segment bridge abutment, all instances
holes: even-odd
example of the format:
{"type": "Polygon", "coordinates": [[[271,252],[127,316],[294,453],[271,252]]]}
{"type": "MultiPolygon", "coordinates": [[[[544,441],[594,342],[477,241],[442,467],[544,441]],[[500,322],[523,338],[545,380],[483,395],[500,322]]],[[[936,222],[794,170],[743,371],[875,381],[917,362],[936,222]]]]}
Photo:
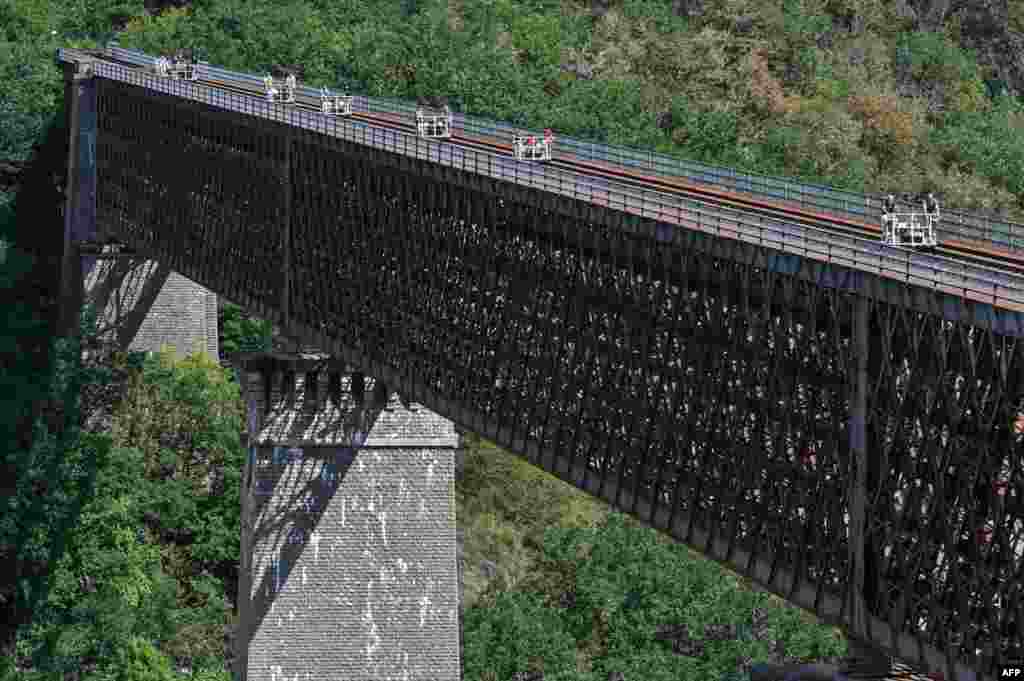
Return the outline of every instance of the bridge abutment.
{"type": "Polygon", "coordinates": [[[97,204],[98,168],[96,149],[98,114],[96,84],[89,62],[65,65],[65,93],[68,110],[69,149],[61,289],[62,293],[59,333],[64,336],[75,333],[83,303],[92,303],[97,310],[100,338],[124,350],[157,351],[168,344],[180,357],[200,349],[218,358],[217,294],[157,262],[118,252],[111,246],[100,245],[104,240],[97,223],[97,204]]]}
{"type": "Polygon", "coordinates": [[[236,635],[235,677],[243,681],[290,679],[363,679],[459,680],[460,656],[454,477],[459,438],[451,422],[412,403],[406,406],[381,383],[320,356],[268,354],[240,357],[239,372],[248,409],[248,455],[242,483],[242,560],[239,587],[239,630],[236,635]]]}

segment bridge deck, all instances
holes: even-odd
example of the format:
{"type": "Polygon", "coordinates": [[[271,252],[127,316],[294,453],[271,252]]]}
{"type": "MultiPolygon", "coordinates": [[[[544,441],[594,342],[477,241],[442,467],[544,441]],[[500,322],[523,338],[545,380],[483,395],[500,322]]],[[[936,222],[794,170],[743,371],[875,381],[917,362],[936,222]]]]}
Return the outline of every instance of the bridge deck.
{"type": "MultiPolygon", "coordinates": [[[[587,203],[631,216],[768,247],[822,263],[839,265],[876,274],[886,279],[938,291],[973,302],[984,303],[1016,314],[1024,311],[1024,275],[905,249],[896,249],[874,241],[838,234],[790,221],[749,215],[737,210],[665,191],[634,187],[565,168],[521,163],[508,155],[466,148],[453,143],[419,139],[414,133],[391,128],[383,128],[348,119],[324,117],[315,106],[287,107],[258,98],[254,89],[247,95],[215,84],[199,85],[160,78],[141,70],[87,53],[66,50],[61,53],[63,60],[94,59],[96,75],[163,93],[334,137],[529,188],[587,203]]],[[[314,92],[300,89],[295,97],[313,99],[314,92]]],[[[1016,319],[1012,327],[1024,327],[1016,319]]],[[[253,88],[259,79],[252,75],[253,88]]]]}

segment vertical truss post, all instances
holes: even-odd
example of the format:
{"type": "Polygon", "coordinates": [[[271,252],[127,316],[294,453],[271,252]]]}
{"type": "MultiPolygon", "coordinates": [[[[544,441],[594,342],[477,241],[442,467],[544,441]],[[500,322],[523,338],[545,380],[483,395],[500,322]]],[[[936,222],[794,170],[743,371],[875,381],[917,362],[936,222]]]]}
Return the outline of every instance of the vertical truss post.
{"type": "Polygon", "coordinates": [[[281,215],[282,224],[281,228],[282,234],[283,276],[281,300],[282,328],[287,335],[291,317],[290,302],[292,273],[291,262],[291,244],[292,162],[292,135],[286,132],[284,136],[284,149],[282,169],[283,193],[283,203],[281,215]]]}
{"type": "MultiPolygon", "coordinates": [[[[864,594],[868,466],[867,437],[867,398],[868,390],[870,301],[864,294],[864,286],[859,286],[853,296],[850,382],[851,386],[849,427],[850,465],[848,480],[849,517],[849,577],[847,595],[847,608],[850,630],[856,636],[867,638],[867,612],[864,594]]],[[[858,276],[859,281],[863,281],[863,276],[858,276]]]]}
{"type": "Polygon", "coordinates": [[[96,170],[94,146],[96,124],[95,105],[95,89],[92,83],[86,83],[93,78],[92,62],[84,61],[65,65],[65,98],[68,108],[66,121],[69,138],[69,152],[65,193],[66,199],[65,206],[60,298],[57,334],[63,337],[77,335],[80,312],[84,298],[84,280],[79,245],[82,240],[95,238],[96,225],[95,196],[95,178],[96,170]]]}

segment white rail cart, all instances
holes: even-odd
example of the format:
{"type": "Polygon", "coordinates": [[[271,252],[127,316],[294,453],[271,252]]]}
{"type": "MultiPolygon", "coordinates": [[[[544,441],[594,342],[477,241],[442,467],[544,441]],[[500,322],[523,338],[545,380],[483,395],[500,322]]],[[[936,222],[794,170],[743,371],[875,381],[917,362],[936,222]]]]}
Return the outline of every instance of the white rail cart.
{"type": "Polygon", "coordinates": [[[452,115],[449,107],[445,106],[440,112],[422,108],[417,109],[416,114],[417,131],[419,136],[423,138],[436,139],[445,139],[451,137],[452,121],[452,115]]]}

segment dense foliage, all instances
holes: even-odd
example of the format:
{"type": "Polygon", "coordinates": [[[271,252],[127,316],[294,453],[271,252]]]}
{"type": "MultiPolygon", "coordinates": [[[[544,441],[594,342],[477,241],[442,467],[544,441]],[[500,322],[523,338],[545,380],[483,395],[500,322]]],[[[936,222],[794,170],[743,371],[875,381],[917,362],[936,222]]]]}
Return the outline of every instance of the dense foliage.
{"type": "MultiPolygon", "coordinates": [[[[238,389],[225,370],[201,355],[178,362],[166,353],[143,359],[115,355],[104,360],[107,365],[126,369],[125,393],[108,433],[82,432],[69,423],[62,439],[38,427],[31,458],[25,459],[4,515],[3,542],[19,560],[46,567],[37,574],[20,575],[16,585],[32,618],[20,631],[11,659],[35,672],[19,678],[51,678],[56,672],[87,671],[87,680],[176,678],[171,671],[171,656],[218,678],[224,675],[224,636],[236,590],[239,543],[240,408],[238,389]]],[[[69,375],[78,381],[109,382],[115,374],[110,368],[76,368],[75,354],[61,343],[57,378],[69,375]]]]}
{"type": "MultiPolygon", "coordinates": [[[[65,146],[62,80],[53,58],[57,46],[98,46],[117,33],[122,44],[152,52],[182,46],[202,46],[210,62],[257,72],[277,63],[302,63],[308,82],[384,96],[447,95],[457,110],[768,174],[789,175],[863,191],[938,189],[950,205],[1024,213],[1024,105],[1006,94],[996,72],[968,48],[959,21],[926,31],[895,4],[877,0],[705,0],[700,16],[680,17],[672,0],[619,0],[602,15],[580,0],[198,0],[155,13],[141,0],[0,0],[0,161],[33,159],[16,200],[0,192],[2,360],[0,566],[0,678],[53,679],[75,670],[84,681],[175,679],[185,664],[203,681],[226,679],[224,638],[233,625],[239,553],[238,500],[241,412],[237,383],[210,358],[137,357],[109,351],[82,361],[81,348],[95,344],[95,325],[85,313],[79,342],[54,338],[65,146]],[[109,400],[110,422],[98,429],[87,422],[98,401],[109,400]]],[[[792,658],[835,655],[843,646],[835,634],[738,585],[737,579],[484,442],[471,441],[458,499],[466,553],[466,678],[505,679],[514,671],[544,667],[547,679],[599,679],[608,671],[625,671],[628,678],[710,678],[767,653],[763,642],[742,629],[754,609],[766,608],[768,628],[792,658]],[[656,625],[685,623],[697,630],[708,624],[738,626],[735,640],[710,642],[701,657],[676,656],[651,637],[656,625]],[[484,578],[474,566],[483,558],[494,562],[497,576],[484,578]]],[[[220,317],[223,353],[268,348],[271,326],[225,304],[220,317]]],[[[1008,30],[1024,32],[1024,0],[1010,1],[1008,30]]]]}
{"type": "Polygon", "coordinates": [[[239,306],[228,302],[222,302],[220,308],[218,317],[219,343],[221,356],[227,358],[239,352],[251,352],[268,351],[272,348],[273,326],[270,322],[263,321],[246,314],[239,306]]]}

